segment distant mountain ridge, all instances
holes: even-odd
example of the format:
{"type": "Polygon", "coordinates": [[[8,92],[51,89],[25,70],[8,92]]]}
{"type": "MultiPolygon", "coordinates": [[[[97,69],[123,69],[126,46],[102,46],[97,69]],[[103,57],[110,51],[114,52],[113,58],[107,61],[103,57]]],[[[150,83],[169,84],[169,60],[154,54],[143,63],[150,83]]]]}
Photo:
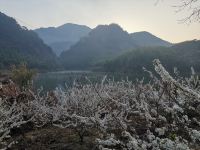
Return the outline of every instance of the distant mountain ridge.
{"type": "MultiPolygon", "coordinates": [[[[59,55],[64,51],[69,50],[71,46],[75,44],[82,38],[86,36],[88,36],[89,32],[90,32],[95,29],[92,29],[84,25],[80,25],[69,23],[67,23],[61,26],[57,27],[40,28],[35,30],[35,31],[45,43],[51,47],[57,55],[59,55]]],[[[143,32],[139,32],[131,33],[130,35],[132,38],[133,42],[137,44],[140,47],[149,47],[160,46],[164,46],[168,47],[172,45],[171,43],[161,39],[150,33],[145,31],[141,31],[143,32]]]]}
{"type": "Polygon", "coordinates": [[[157,37],[147,32],[141,32],[130,34],[126,31],[121,28],[118,24],[112,24],[108,25],[100,25],[98,26],[89,33],[88,36],[83,38],[78,42],[72,46],[69,50],[62,53],[61,54],[60,58],[61,62],[66,69],[71,69],[75,68],[82,69],[93,66],[94,64],[107,59],[118,56],[118,55],[131,49],[142,47],[166,46],[171,46],[172,44],[157,37]]]}
{"type": "Polygon", "coordinates": [[[36,68],[47,69],[51,69],[55,68],[56,64],[57,63],[55,54],[52,51],[48,46],[44,44],[42,40],[40,39],[36,33],[32,31],[20,26],[16,21],[15,19],[11,18],[0,12],[0,69],[10,67],[11,65],[15,65],[20,63],[22,62],[26,62],[29,67],[36,68]]]}
{"type": "Polygon", "coordinates": [[[41,28],[34,30],[46,44],[50,46],[58,56],[62,51],[66,50],[71,46],[77,42],[83,37],[87,36],[88,34],[91,30],[90,28],[84,25],[80,25],[69,23],[56,27],[41,28]]]}

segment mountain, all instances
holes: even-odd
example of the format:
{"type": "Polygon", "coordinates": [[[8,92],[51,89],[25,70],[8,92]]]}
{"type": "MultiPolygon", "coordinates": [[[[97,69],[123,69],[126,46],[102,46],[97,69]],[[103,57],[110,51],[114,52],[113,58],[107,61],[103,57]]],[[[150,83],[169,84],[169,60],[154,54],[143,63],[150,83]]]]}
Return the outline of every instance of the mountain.
{"type": "Polygon", "coordinates": [[[171,43],[161,39],[150,33],[145,31],[142,32],[137,32],[130,34],[134,42],[138,44],[138,46],[143,47],[152,47],[159,46],[163,46],[168,47],[173,45],[171,43]]]}
{"type": "Polygon", "coordinates": [[[96,63],[116,56],[130,49],[138,47],[137,46],[137,44],[133,42],[132,38],[131,37],[128,32],[124,31],[119,25],[115,24],[112,24],[108,25],[100,25],[98,26],[90,32],[87,36],[83,38],[69,49],[68,51],[65,51],[61,53],[60,58],[61,62],[66,69],[87,69],[91,67],[96,63]]]}
{"type": "Polygon", "coordinates": [[[129,73],[137,75],[141,75],[145,72],[141,69],[144,67],[148,69],[149,70],[153,71],[152,61],[155,59],[160,59],[160,60],[165,67],[172,73],[174,67],[177,67],[182,74],[189,75],[191,66],[193,66],[195,70],[195,71],[200,72],[200,40],[194,40],[192,41],[187,41],[180,43],[172,45],[174,46],[168,47],[146,48],[140,48],[132,50],[114,59],[112,59],[101,64],[99,64],[102,68],[103,71],[112,72],[116,72],[129,73]]]}
{"type": "Polygon", "coordinates": [[[29,67],[43,69],[52,69],[56,66],[57,62],[56,61],[56,57],[52,50],[48,46],[47,47],[34,31],[28,30],[24,27],[21,27],[13,18],[9,17],[4,14],[0,12],[0,69],[6,68],[14,64],[18,64],[22,62],[26,62],[29,67]]]}
{"type": "Polygon", "coordinates": [[[68,23],[61,26],[57,27],[40,28],[35,30],[35,31],[44,42],[52,48],[57,55],[60,55],[61,52],[68,49],[71,46],[77,42],[83,37],[87,36],[88,34],[91,30],[89,27],[82,25],[80,25],[68,23]]]}

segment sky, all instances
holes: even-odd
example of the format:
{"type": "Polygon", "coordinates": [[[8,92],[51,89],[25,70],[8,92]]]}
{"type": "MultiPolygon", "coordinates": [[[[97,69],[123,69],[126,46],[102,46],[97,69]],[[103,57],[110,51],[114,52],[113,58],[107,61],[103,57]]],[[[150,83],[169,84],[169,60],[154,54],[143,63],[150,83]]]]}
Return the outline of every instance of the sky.
{"type": "Polygon", "coordinates": [[[187,40],[200,39],[200,22],[194,22],[189,24],[185,23],[180,23],[178,20],[185,18],[188,14],[187,10],[182,11],[177,13],[177,8],[173,7],[180,4],[180,0],[161,0],[157,5],[156,2],[158,0],[0,0],[0,11],[11,17],[15,18],[21,25],[25,26],[30,29],[34,29],[42,27],[59,26],[66,23],[73,23],[77,24],[86,25],[93,28],[100,24],[106,24],[115,23],[119,24],[122,28],[130,33],[134,32],[143,31],[147,31],[161,38],[174,43],[185,41],[187,40]]]}

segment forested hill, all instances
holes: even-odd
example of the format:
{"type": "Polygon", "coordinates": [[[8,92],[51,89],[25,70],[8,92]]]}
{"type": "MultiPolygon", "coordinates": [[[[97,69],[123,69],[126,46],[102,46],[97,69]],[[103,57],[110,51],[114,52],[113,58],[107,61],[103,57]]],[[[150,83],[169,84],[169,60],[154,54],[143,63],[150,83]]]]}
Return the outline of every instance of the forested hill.
{"type": "Polygon", "coordinates": [[[100,25],[91,31],[87,37],[83,38],[77,43],[73,46],[67,51],[62,53],[60,57],[61,61],[63,65],[66,69],[84,69],[90,67],[96,63],[118,55],[123,52],[127,51],[129,49],[136,48],[137,46],[132,40],[129,34],[120,27],[119,25],[115,24],[111,24],[109,25],[100,25]]]}
{"type": "Polygon", "coordinates": [[[181,73],[186,74],[190,73],[190,69],[192,65],[196,71],[200,73],[200,41],[198,40],[194,40],[192,41],[188,41],[176,44],[173,46],[166,48],[168,47],[147,48],[143,48],[135,49],[124,54],[114,59],[112,59],[102,64],[101,63],[102,70],[109,72],[122,72],[136,74],[140,75],[144,73],[143,69],[142,68],[144,67],[150,70],[153,70],[151,65],[153,60],[157,58],[160,59],[160,60],[169,71],[172,72],[174,67],[177,67],[180,72],[181,70],[181,73]]]}
{"type": "Polygon", "coordinates": [[[11,18],[0,12],[0,69],[8,68],[9,66],[23,62],[27,63],[28,66],[32,68],[45,69],[51,69],[55,68],[56,64],[57,64],[55,55],[49,47],[45,45],[35,32],[28,30],[24,27],[22,27],[17,23],[15,19],[11,18]]]}

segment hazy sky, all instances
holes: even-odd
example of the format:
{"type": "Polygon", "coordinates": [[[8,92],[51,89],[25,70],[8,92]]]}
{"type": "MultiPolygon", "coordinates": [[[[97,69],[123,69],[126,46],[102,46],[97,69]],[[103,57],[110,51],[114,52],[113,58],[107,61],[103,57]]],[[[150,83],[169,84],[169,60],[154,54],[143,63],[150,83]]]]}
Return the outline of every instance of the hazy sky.
{"type": "Polygon", "coordinates": [[[181,24],[177,21],[183,18],[188,14],[185,12],[174,13],[176,9],[171,6],[179,4],[179,0],[164,0],[155,6],[156,0],[0,0],[0,11],[4,13],[17,19],[19,23],[26,26],[31,29],[42,27],[57,26],[61,25],[65,23],[74,23],[79,24],[86,25],[92,28],[96,27],[99,24],[104,24],[117,23],[130,33],[140,31],[148,31],[162,38],[171,42],[178,42],[186,40],[196,39],[200,39],[200,23],[185,24],[181,24]]]}

